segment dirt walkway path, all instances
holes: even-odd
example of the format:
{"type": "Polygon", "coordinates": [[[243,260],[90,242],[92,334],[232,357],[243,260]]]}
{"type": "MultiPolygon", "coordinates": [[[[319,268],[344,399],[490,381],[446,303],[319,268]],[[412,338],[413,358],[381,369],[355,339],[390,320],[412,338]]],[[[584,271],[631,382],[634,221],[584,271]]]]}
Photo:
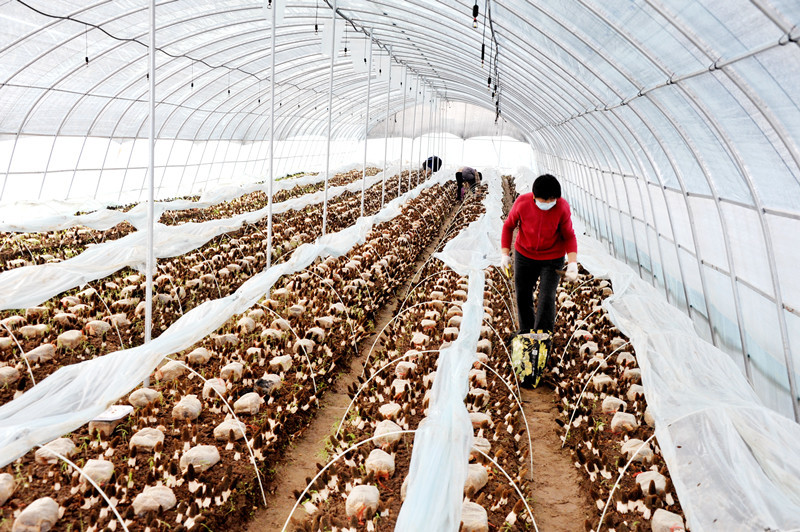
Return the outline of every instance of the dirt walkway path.
{"type": "MultiPolygon", "coordinates": [[[[283,461],[275,466],[277,482],[273,490],[267,494],[267,507],[258,511],[248,526],[248,532],[276,532],[281,531],[296,500],[294,491],[303,491],[307,485],[306,477],[313,478],[317,471],[316,463],[326,463],[329,459],[325,451],[325,441],[336,429],[351,401],[346,389],[363,373],[363,364],[378,333],[393,317],[397,308],[409,290],[412,280],[397,288],[396,295],[377,315],[375,333],[359,344],[359,356],[351,361],[349,372],[342,372],[337,378],[332,389],[327,391],[320,402],[320,407],[315,417],[305,430],[290,446],[283,461]]],[[[444,221],[438,237],[419,256],[413,268],[415,272],[419,269],[435,250],[456,212],[456,207],[444,221]]],[[[295,512],[296,517],[304,515],[302,508],[295,512]]],[[[287,530],[294,530],[290,525],[287,530]]],[[[376,348],[380,347],[380,341],[376,348]]]]}
{"type": "MultiPolygon", "coordinates": [[[[581,485],[582,477],[573,464],[573,459],[569,450],[561,448],[561,441],[557,432],[558,426],[555,421],[559,414],[555,404],[556,397],[552,389],[544,385],[533,390],[521,389],[521,398],[523,402],[523,409],[530,427],[533,446],[533,477],[532,508],[539,532],[583,532],[585,520],[593,514],[590,498],[581,485]]],[[[515,191],[508,179],[503,179],[504,196],[503,201],[504,214],[508,214],[514,201],[515,191]]]]}
{"type": "Polygon", "coordinates": [[[523,410],[529,422],[533,444],[534,479],[532,484],[533,512],[540,532],[583,532],[586,518],[592,515],[589,498],[581,487],[581,476],[575,467],[569,449],[561,449],[561,441],[556,432],[558,426],[554,421],[558,414],[555,402],[555,395],[550,388],[543,386],[533,390],[522,389],[523,410]]]}

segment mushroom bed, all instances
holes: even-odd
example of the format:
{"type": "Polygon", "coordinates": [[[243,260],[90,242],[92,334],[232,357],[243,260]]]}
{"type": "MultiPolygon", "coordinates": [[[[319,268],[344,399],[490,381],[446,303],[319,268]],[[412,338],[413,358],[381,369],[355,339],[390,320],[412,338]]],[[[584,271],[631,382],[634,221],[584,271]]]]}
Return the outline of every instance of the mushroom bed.
{"type": "MultiPolygon", "coordinates": [[[[373,228],[364,243],[355,247],[344,257],[319,259],[305,270],[282,279],[269,296],[243,315],[233,317],[215,333],[161,365],[153,374],[151,388],[137,390],[119,402],[135,406],[133,412],[119,423],[91,423],[37,451],[32,451],[3,469],[0,485],[9,492],[0,501],[4,521],[39,519],[23,512],[40,507],[51,508],[47,497],[56,502],[59,529],[122,529],[105,501],[80,475],[50,450],[70,459],[98,481],[132,530],[221,528],[243,522],[261,501],[272,471],[289,442],[305,428],[322,394],[331,384],[338,369],[356,352],[357,343],[373,326],[374,315],[411,273],[408,268],[436,234],[451,206],[452,186],[434,185],[403,205],[402,214],[373,228]],[[252,464],[253,455],[260,470],[258,474],[252,464]]],[[[78,350],[85,358],[113,351],[110,329],[104,338],[85,334],[78,347],[55,346],[56,355],[78,350]],[[106,341],[102,352],[85,352],[90,340],[106,341]]],[[[330,218],[345,227],[358,217],[360,195],[346,195],[338,202],[329,202],[330,218]]],[[[366,191],[365,211],[370,214],[381,208],[381,184],[366,191]]],[[[7,351],[9,367],[24,375],[27,367],[7,351]]],[[[176,271],[196,273],[178,265],[169,285],[189,282],[176,271]]],[[[65,361],[59,356],[50,360],[49,374],[65,361]]],[[[45,305],[35,316],[43,321],[52,314],[45,305]]],[[[235,243],[222,242],[230,248],[218,252],[242,252],[235,243]]],[[[385,202],[397,196],[386,187],[385,202]]],[[[301,231],[304,219],[294,220],[301,231]]],[[[126,317],[141,320],[133,311],[126,317]]],[[[35,370],[49,365],[43,360],[35,370]]],[[[13,314],[27,320],[24,312],[13,314]]],[[[46,321],[48,332],[55,327],[46,321]]],[[[60,298],[51,303],[58,308],[60,298]]]]}
{"type": "MultiPolygon", "coordinates": [[[[436,259],[431,259],[413,276],[410,290],[403,296],[397,311],[368,354],[364,374],[350,391],[354,400],[325,449],[333,459],[326,464],[318,463],[319,475],[308,485],[306,493],[296,493],[306,512],[305,518],[294,519],[295,530],[393,530],[407,490],[407,478],[413,446],[413,432],[425,418],[437,369],[438,352],[452,343],[459,334],[463,305],[467,297],[467,278],[461,277],[436,259]]],[[[492,269],[486,281],[484,320],[478,345],[478,360],[469,375],[470,383],[467,404],[476,435],[465,493],[465,510],[476,513],[494,528],[507,521],[514,524],[523,505],[503,474],[481,452],[486,453],[508,472],[519,486],[524,489],[528,456],[523,420],[517,403],[511,399],[515,381],[508,362],[508,352],[502,339],[511,333],[509,285],[492,269]]],[[[437,250],[483,213],[484,186],[469,196],[447,228],[437,250]]]]}
{"type": "Polygon", "coordinates": [[[601,517],[603,529],[621,531],[633,530],[660,531],[683,530],[684,517],[666,465],[654,435],[654,422],[646,404],[636,355],[628,339],[611,324],[600,302],[613,293],[610,283],[582,272],[576,286],[560,290],[557,304],[560,308],[554,340],[554,357],[550,358],[549,374],[546,378],[557,396],[561,417],[556,420],[561,427],[560,436],[566,447],[572,451],[576,466],[584,476],[583,484],[597,510],[597,514],[585,523],[586,530],[598,530],[601,517]]]}
{"type": "MultiPolygon", "coordinates": [[[[470,281],[425,252],[442,247],[484,213],[487,187],[482,185],[453,207],[454,184],[425,187],[394,219],[375,226],[363,242],[341,257],[321,257],[304,270],[280,279],[267,296],[188,349],[166,358],[151,375],[151,383],[118,400],[119,420],[95,421],[21,457],[0,470],[0,531],[32,522],[49,523],[57,530],[122,530],[105,497],[109,497],[129,530],[243,530],[275,481],[275,467],[311,422],[323,396],[362,348],[367,350],[363,374],[348,390],[353,402],[326,442],[326,456],[303,492],[295,492],[297,506],[288,531],[393,530],[407,492],[415,430],[426,420],[440,352],[459,336],[470,281]],[[397,297],[395,315],[381,331],[375,331],[376,314],[397,297]],[[60,457],[64,456],[83,469],[81,474],[60,457]]],[[[602,530],[675,530],[684,520],[647,411],[636,356],[627,339],[611,323],[600,302],[614,293],[610,284],[583,271],[576,283],[559,287],[557,329],[542,386],[552,388],[559,407],[559,436],[584,477],[582,487],[598,510],[575,529],[602,530]]],[[[510,341],[515,330],[513,281],[492,266],[484,272],[483,321],[465,403],[476,438],[466,468],[461,531],[533,530],[535,516],[528,513],[534,475],[547,475],[547,464],[532,462],[525,407],[510,361],[510,341]]],[[[3,312],[0,333],[0,404],[8,402],[41,380],[63,366],[143,343],[143,276],[128,270],[58,296],[36,308],[3,312]]],[[[266,219],[213,239],[192,253],[160,261],[154,296],[154,337],[162,333],[188,309],[229,294],[266,266],[266,219]]],[[[320,237],[322,206],[314,205],[274,216],[273,264],[286,259],[298,245],[320,237]]],[[[360,214],[361,194],[346,192],[329,201],[329,233],[351,226],[360,214]]],[[[368,215],[409,188],[411,177],[406,173],[366,189],[364,209],[368,215]]],[[[261,196],[221,204],[216,212],[231,215],[261,208],[261,196]]],[[[215,210],[175,215],[176,223],[215,216],[215,210]]],[[[361,175],[338,175],[338,183],[352,182],[361,175]]],[[[505,177],[507,207],[513,180],[505,177]]],[[[288,519],[293,501],[285,501],[288,519]]]]}
{"type": "MultiPolygon", "coordinates": [[[[145,330],[145,277],[128,267],[110,276],[65,292],[35,307],[22,310],[0,311],[0,364],[12,369],[0,374],[0,404],[6,403],[60,367],[143,343],[145,330]]],[[[154,280],[152,337],[157,337],[187,311],[207,301],[229,295],[266,266],[267,220],[263,219],[212,239],[204,245],[190,253],[157,261],[160,274],[154,280]]],[[[273,264],[283,261],[299,245],[313,241],[321,235],[322,205],[311,205],[300,210],[291,210],[273,216],[273,264]]],[[[349,227],[360,215],[361,194],[346,192],[328,202],[329,220],[328,231],[333,232],[349,227]]],[[[386,203],[397,197],[397,188],[388,186],[382,195],[382,184],[378,183],[365,191],[364,214],[374,214],[380,210],[382,197],[386,203]]]]}
{"type": "MultiPolygon", "coordinates": [[[[57,231],[29,233],[18,233],[0,232],[0,272],[11,269],[38,264],[55,263],[76,256],[89,247],[103,242],[117,240],[137,230],[128,222],[122,222],[107,230],[103,231],[82,227],[78,227],[57,231]]],[[[163,213],[158,221],[166,225],[178,225],[190,222],[197,222],[230,217],[264,208],[268,205],[268,195],[263,191],[255,191],[213,206],[202,208],[191,208],[183,210],[169,210],[163,213]]],[[[273,203],[278,203],[324,189],[324,180],[314,183],[296,186],[276,192],[273,196],[273,203]]],[[[374,167],[367,167],[366,172],[355,170],[335,175],[329,179],[329,186],[342,186],[360,179],[363,175],[370,176],[376,175],[380,170],[374,167]]],[[[126,213],[133,205],[120,209],[126,213]]],[[[197,197],[187,199],[197,200],[197,197]]]]}

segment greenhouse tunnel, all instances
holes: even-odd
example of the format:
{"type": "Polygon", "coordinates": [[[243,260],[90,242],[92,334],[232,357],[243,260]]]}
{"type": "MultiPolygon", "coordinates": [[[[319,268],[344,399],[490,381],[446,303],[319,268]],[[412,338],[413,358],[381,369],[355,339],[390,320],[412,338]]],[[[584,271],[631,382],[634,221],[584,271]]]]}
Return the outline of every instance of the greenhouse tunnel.
{"type": "MultiPolygon", "coordinates": [[[[441,155],[448,178],[463,164],[518,179],[550,172],[559,178],[581,236],[578,261],[598,277],[599,256],[615,258],[624,277],[611,277],[616,292],[629,285],[635,295],[616,310],[639,356],[645,395],[655,418],[655,431],[690,530],[800,530],[800,241],[800,3],[795,0],[403,0],[125,0],[9,0],[0,5],[0,219],[5,248],[20,235],[82,227],[105,230],[126,219],[143,238],[128,246],[127,266],[148,274],[145,319],[151,319],[151,287],[160,259],[190,253],[211,237],[193,244],[194,233],[160,237],[159,215],[183,201],[207,207],[259,189],[267,195],[270,221],[263,237],[272,245],[272,199],[295,173],[318,172],[324,203],[322,236],[329,231],[335,172],[357,169],[357,194],[366,186],[368,165],[385,177],[417,170],[428,155],[441,155]],[[663,309],[678,309],[679,317],[659,331],[644,325],[658,322],[663,309]]],[[[142,382],[124,372],[100,379],[71,373],[55,385],[59,372],[0,406],[0,464],[6,466],[36,447],[83,426],[142,382]]],[[[34,265],[22,247],[16,267],[3,256],[0,289],[1,314],[34,307],[69,290],[95,286],[122,267],[99,254],[100,244],[61,264],[34,265]]],[[[499,240],[485,248],[483,258],[499,265],[499,240]]],[[[162,357],[184,349],[194,341],[153,357],[143,376],[149,375],[162,357]]],[[[284,273],[268,251],[266,269],[275,268],[271,283],[284,273]]],[[[424,514],[434,504],[409,498],[424,514]]]]}

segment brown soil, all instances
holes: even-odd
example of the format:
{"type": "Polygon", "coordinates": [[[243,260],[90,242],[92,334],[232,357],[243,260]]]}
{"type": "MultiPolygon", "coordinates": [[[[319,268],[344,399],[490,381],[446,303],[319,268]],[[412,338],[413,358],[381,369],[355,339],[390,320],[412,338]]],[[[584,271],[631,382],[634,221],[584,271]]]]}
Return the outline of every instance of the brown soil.
{"type": "Polygon", "coordinates": [[[557,433],[559,427],[554,421],[558,414],[552,389],[545,385],[532,390],[522,389],[523,409],[529,423],[533,445],[534,474],[532,484],[533,511],[539,530],[543,532],[580,532],[587,517],[594,514],[586,491],[581,488],[582,477],[574,466],[569,449],[562,449],[560,439],[557,433]]]}

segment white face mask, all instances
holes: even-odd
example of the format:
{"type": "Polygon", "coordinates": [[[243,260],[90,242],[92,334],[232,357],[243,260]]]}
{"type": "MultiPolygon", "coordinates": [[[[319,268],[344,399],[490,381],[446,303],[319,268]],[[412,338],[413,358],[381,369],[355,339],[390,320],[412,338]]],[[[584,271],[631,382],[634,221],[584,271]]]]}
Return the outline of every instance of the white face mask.
{"type": "Polygon", "coordinates": [[[548,202],[544,202],[537,199],[536,198],[535,202],[538,208],[544,211],[550,210],[552,208],[556,205],[557,201],[548,202]]]}

